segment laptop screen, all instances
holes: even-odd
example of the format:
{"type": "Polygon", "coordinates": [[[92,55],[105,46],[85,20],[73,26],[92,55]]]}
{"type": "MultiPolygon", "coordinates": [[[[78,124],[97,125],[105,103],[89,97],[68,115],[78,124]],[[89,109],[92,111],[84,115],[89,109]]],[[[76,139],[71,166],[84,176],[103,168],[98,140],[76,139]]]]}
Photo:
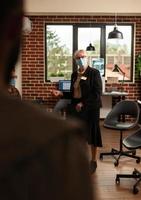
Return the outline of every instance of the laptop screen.
{"type": "Polygon", "coordinates": [[[60,91],[69,92],[70,90],[71,81],[69,80],[60,80],[59,83],[59,89],[60,91]]]}

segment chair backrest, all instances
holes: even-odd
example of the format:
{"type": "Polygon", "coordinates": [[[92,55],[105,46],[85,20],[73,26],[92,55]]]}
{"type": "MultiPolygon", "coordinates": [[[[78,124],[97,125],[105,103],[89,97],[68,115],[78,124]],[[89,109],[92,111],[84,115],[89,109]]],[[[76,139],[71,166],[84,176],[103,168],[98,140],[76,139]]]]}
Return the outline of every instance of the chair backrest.
{"type": "Polygon", "coordinates": [[[109,125],[109,128],[113,126],[118,123],[119,123],[119,120],[121,116],[123,116],[128,115],[134,119],[133,122],[134,120],[133,126],[134,126],[138,123],[140,111],[139,107],[137,103],[137,102],[129,100],[125,100],[121,101],[114,106],[110,113],[109,113],[104,121],[104,126],[108,127],[109,125]]]}

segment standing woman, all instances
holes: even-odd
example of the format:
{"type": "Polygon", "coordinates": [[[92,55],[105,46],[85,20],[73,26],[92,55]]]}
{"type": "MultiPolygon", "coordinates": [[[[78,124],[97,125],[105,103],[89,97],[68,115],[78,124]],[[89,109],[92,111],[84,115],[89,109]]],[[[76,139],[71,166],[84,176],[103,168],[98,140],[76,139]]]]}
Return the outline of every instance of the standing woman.
{"type": "Polygon", "coordinates": [[[97,167],[96,156],[97,151],[97,147],[102,147],[101,133],[99,124],[100,112],[100,108],[102,104],[101,101],[102,87],[102,83],[99,71],[97,69],[91,68],[88,64],[87,54],[85,50],[79,50],[74,53],[74,58],[78,67],[77,71],[72,73],[71,80],[71,103],[73,110],[73,114],[76,118],[77,117],[86,122],[87,128],[88,128],[87,135],[88,144],[91,146],[92,159],[90,163],[90,169],[91,173],[94,173],[97,167]]]}

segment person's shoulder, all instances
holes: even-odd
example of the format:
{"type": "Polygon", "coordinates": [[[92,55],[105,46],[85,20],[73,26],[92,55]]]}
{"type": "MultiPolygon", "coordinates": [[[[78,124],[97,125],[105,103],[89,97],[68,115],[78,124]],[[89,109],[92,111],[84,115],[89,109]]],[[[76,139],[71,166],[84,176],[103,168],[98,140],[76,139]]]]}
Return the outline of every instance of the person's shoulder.
{"type": "Polygon", "coordinates": [[[100,75],[100,73],[98,69],[91,67],[89,67],[89,71],[90,71],[94,74],[100,75]]]}
{"type": "Polygon", "coordinates": [[[93,72],[98,72],[100,71],[96,69],[96,68],[88,66],[89,70],[93,72]]]}
{"type": "Polygon", "coordinates": [[[17,98],[21,99],[21,96],[17,88],[16,87],[12,85],[8,85],[7,91],[9,95],[17,98]]]}
{"type": "MultiPolygon", "coordinates": [[[[0,102],[3,104],[3,108],[5,109],[5,116],[8,116],[10,120],[9,123],[9,127],[12,127],[14,131],[13,131],[15,135],[20,133],[21,137],[27,138],[33,142],[33,141],[38,144],[45,144],[53,139],[61,137],[69,137],[74,135],[78,137],[84,132],[79,124],[80,123],[73,120],[69,120],[69,121],[61,119],[56,115],[52,113],[50,113],[45,110],[44,111],[40,109],[36,106],[30,103],[7,97],[8,98],[2,98],[4,99],[0,102]]],[[[7,129],[9,129],[8,126],[7,129]]]]}

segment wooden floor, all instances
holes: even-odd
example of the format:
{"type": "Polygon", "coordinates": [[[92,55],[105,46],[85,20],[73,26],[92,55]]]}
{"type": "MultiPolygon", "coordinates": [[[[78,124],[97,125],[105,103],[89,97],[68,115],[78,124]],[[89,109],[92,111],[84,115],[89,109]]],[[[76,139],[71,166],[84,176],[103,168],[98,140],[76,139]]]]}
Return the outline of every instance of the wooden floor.
{"type": "MultiPolygon", "coordinates": [[[[96,172],[92,177],[92,181],[94,185],[94,191],[96,195],[96,200],[137,200],[141,199],[141,183],[139,189],[140,189],[139,193],[135,195],[135,194],[132,193],[132,187],[136,180],[132,179],[120,179],[120,184],[116,186],[115,180],[116,174],[119,173],[132,173],[133,169],[136,168],[140,170],[141,172],[141,163],[139,164],[136,163],[135,159],[124,157],[121,158],[118,167],[114,167],[114,159],[110,156],[103,157],[103,160],[99,160],[99,156],[100,152],[110,151],[111,147],[118,148],[119,146],[119,132],[112,131],[103,127],[103,121],[101,121],[101,126],[103,143],[103,147],[98,150],[98,167],[96,172]]],[[[141,149],[137,151],[137,155],[141,155],[141,149]]],[[[127,134],[127,132],[123,135],[125,136],[129,134],[129,131],[127,134]]],[[[131,134],[134,131],[130,131],[131,134]]]]}

